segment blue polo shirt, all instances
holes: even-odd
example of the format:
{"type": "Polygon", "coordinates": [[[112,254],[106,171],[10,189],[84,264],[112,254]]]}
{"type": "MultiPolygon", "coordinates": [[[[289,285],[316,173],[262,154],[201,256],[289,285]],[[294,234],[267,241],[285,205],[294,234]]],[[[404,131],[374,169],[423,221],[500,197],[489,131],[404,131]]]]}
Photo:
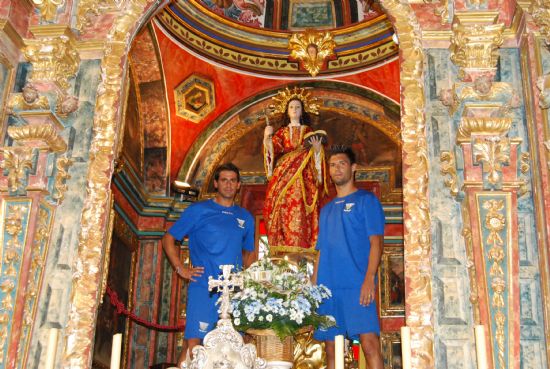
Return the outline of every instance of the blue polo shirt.
{"type": "Polygon", "coordinates": [[[243,264],[242,250],[254,251],[254,219],[248,211],[238,206],[225,207],[216,203],[213,199],[192,204],[186,209],[178,221],[168,231],[175,239],[180,240],[188,236],[191,263],[196,267],[201,266],[205,268],[202,276],[197,278],[197,282],[191,282],[190,286],[195,285],[208,286],[208,277],[217,278],[220,273],[219,265],[231,264],[241,268],[243,264]]]}
{"type": "Polygon", "coordinates": [[[320,252],[317,283],[325,285],[331,289],[346,289],[360,287],[364,279],[368,266],[370,251],[370,235],[384,235],[385,218],[381,204],[374,194],[368,191],[360,189],[346,196],[334,199],[322,208],[320,215],[319,234],[316,247],[320,252]]]}

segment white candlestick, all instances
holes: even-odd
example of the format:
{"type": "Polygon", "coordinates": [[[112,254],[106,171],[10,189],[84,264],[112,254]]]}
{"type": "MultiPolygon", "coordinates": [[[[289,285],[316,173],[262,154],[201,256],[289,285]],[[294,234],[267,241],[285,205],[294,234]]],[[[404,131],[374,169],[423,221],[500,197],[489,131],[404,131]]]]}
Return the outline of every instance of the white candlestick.
{"type": "Polygon", "coordinates": [[[411,332],[410,327],[402,326],[401,329],[401,341],[402,355],[402,359],[403,369],[411,369],[411,342],[410,344],[411,336],[411,332]]]}
{"type": "Polygon", "coordinates": [[[118,333],[113,336],[112,349],[111,356],[110,369],[119,369],[120,367],[121,350],[122,344],[122,333],[118,333]]]}
{"type": "Polygon", "coordinates": [[[55,360],[57,349],[58,339],[59,333],[59,329],[51,328],[49,331],[47,350],[46,358],[45,369],[53,369],[55,364],[55,360]]]}
{"type": "Polygon", "coordinates": [[[344,336],[342,335],[337,335],[335,338],[335,369],[344,369],[344,336]]]}
{"type": "Polygon", "coordinates": [[[477,369],[487,369],[487,356],[485,336],[485,330],[484,325],[476,325],[474,328],[475,333],[476,347],[477,369]]]}

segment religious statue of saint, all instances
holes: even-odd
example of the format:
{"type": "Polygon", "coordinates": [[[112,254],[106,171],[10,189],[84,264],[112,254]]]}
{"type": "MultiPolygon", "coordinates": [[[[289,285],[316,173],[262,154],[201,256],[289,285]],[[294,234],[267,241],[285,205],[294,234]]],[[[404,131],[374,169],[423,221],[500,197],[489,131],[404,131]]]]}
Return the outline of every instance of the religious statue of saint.
{"type": "Polygon", "coordinates": [[[284,125],[274,133],[274,128],[268,124],[264,131],[264,161],[266,173],[269,181],[264,208],[264,215],[270,250],[275,253],[286,252],[302,252],[306,249],[313,251],[318,233],[319,203],[321,199],[327,192],[325,162],[323,146],[326,142],[326,134],[322,131],[311,131],[309,113],[318,113],[318,106],[304,89],[295,88],[291,91],[287,88],[279,93],[274,99],[278,103],[275,107],[275,112],[284,114],[284,125]]]}

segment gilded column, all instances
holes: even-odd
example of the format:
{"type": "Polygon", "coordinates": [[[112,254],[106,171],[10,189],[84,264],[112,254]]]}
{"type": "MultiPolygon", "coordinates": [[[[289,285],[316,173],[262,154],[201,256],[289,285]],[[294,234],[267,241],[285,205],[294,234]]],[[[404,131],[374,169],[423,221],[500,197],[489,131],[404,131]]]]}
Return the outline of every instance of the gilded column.
{"type": "Polygon", "coordinates": [[[13,93],[8,96],[7,111],[10,117],[7,133],[9,145],[0,148],[0,166],[4,169],[0,176],[0,210],[7,221],[2,224],[0,260],[3,266],[0,270],[0,368],[22,368],[26,367],[38,306],[38,299],[43,282],[53,220],[57,206],[63,201],[72,160],[67,154],[67,143],[63,137],[65,128],[62,120],[78,108],[78,100],[68,94],[69,85],[68,81],[78,70],[79,60],[71,33],[67,27],[53,26],[35,26],[30,28],[36,39],[22,40],[22,54],[32,63],[32,72],[21,93],[13,93]]]}
{"type": "Polygon", "coordinates": [[[503,24],[497,23],[497,12],[457,13],[452,26],[453,32],[450,49],[452,62],[459,68],[459,81],[455,82],[451,89],[442,93],[442,101],[448,106],[453,122],[457,124],[456,139],[457,147],[455,151],[442,153],[442,173],[447,176],[446,183],[452,193],[461,203],[466,251],[471,264],[469,271],[474,322],[485,326],[487,334],[486,341],[489,368],[519,368],[520,346],[519,264],[517,222],[517,199],[525,183],[518,175],[518,161],[526,158],[518,151],[521,140],[510,136],[514,125],[512,111],[519,106],[519,100],[510,83],[495,82],[496,66],[499,58],[498,49],[502,43],[503,24]]]}

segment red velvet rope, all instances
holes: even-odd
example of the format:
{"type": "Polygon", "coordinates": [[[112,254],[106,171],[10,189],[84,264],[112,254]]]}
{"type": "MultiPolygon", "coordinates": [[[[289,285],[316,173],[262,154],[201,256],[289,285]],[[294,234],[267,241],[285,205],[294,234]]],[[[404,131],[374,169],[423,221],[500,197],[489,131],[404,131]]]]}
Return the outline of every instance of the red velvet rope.
{"type": "Polygon", "coordinates": [[[163,331],[172,332],[176,332],[183,331],[185,327],[184,325],[175,326],[171,326],[163,325],[148,321],[136,315],[132,312],[127,309],[124,304],[119,298],[116,292],[107,285],[106,292],[109,297],[111,303],[116,310],[116,314],[122,314],[128,317],[133,321],[145,327],[156,330],[163,331]]]}

